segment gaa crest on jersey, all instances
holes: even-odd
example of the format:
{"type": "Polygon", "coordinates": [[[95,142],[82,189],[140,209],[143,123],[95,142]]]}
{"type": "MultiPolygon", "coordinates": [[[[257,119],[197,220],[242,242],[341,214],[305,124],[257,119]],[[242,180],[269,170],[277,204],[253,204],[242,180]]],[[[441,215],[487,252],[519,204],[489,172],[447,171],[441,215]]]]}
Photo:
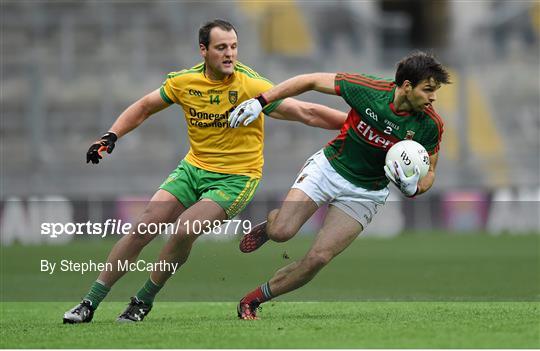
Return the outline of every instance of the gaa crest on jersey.
{"type": "Polygon", "coordinates": [[[236,91],[229,91],[228,99],[231,104],[235,104],[237,102],[238,98],[238,92],[236,91]]]}
{"type": "Polygon", "coordinates": [[[407,130],[405,138],[407,140],[413,140],[413,138],[415,134],[415,132],[411,130],[407,130]]]}

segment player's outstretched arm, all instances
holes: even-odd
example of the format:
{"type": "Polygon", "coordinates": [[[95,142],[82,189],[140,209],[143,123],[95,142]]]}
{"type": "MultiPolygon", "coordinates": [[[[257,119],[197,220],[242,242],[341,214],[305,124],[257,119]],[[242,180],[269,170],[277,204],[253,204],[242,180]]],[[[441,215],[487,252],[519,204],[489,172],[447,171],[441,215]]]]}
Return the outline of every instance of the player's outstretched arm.
{"type": "Polygon", "coordinates": [[[260,114],[265,106],[272,102],[289,97],[296,96],[304,92],[312,90],[335,95],[334,83],[336,75],[335,73],[313,73],[296,76],[285,81],[253,99],[246,100],[237,107],[229,116],[229,127],[236,128],[242,124],[247,125],[254,121],[260,114]]]}
{"type": "Polygon", "coordinates": [[[109,131],[115,133],[119,138],[136,128],[150,116],[170,106],[170,104],[164,101],[160,94],[159,88],[141,98],[134,103],[125,110],[124,110],[113,124],[109,131]]]}
{"type": "Polygon", "coordinates": [[[149,117],[153,114],[169,106],[162,98],[158,89],[146,95],[134,103],[121,113],[107,133],[106,133],[98,140],[91,145],[87,153],[87,163],[91,162],[96,165],[102,157],[100,153],[106,150],[109,154],[114,150],[116,140],[137,127],[149,117]]]}
{"type": "Polygon", "coordinates": [[[272,112],[269,115],[275,119],[297,121],[310,126],[332,130],[341,128],[347,118],[347,114],[341,111],[333,109],[323,105],[301,101],[291,98],[287,98],[272,112]]]}
{"type": "Polygon", "coordinates": [[[270,103],[277,100],[299,95],[307,91],[314,90],[322,93],[336,95],[335,86],[334,88],[336,73],[311,73],[296,76],[285,81],[273,87],[273,88],[262,94],[267,103],[270,103]]]}

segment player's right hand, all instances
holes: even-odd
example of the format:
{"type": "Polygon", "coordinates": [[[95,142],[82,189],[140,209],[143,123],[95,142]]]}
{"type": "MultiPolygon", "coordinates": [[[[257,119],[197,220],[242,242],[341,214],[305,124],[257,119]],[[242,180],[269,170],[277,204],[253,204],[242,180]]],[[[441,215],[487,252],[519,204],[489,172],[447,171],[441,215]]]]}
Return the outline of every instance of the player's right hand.
{"type": "Polygon", "coordinates": [[[418,166],[414,166],[414,172],[411,176],[407,177],[404,172],[402,168],[398,162],[394,161],[393,164],[388,164],[384,166],[385,174],[388,179],[397,186],[404,195],[408,197],[414,197],[418,190],[418,182],[420,178],[420,172],[418,166]]]}
{"type": "Polygon", "coordinates": [[[256,98],[252,98],[243,102],[230,114],[229,119],[229,128],[235,128],[239,126],[242,122],[244,126],[248,125],[258,118],[262,111],[263,107],[260,102],[256,98]]]}
{"type": "Polygon", "coordinates": [[[89,149],[87,153],[87,163],[91,162],[94,164],[98,164],[100,159],[102,159],[101,152],[106,151],[110,154],[113,150],[115,146],[115,142],[116,142],[118,138],[116,134],[112,132],[107,132],[97,141],[92,144],[89,149]]]}

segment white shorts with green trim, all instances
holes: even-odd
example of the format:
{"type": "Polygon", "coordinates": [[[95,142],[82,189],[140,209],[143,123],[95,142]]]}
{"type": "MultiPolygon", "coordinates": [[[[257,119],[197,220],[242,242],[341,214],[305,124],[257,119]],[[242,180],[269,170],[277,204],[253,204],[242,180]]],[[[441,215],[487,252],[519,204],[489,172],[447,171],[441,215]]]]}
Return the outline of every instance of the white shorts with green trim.
{"type": "Polygon", "coordinates": [[[319,207],[327,203],[340,209],[348,215],[360,223],[365,230],[377,212],[379,207],[384,204],[389,194],[388,187],[375,191],[356,186],[341,176],[331,165],[324,154],[322,149],[308,159],[302,169],[299,173],[292,187],[301,190],[309,196],[319,207]]]}

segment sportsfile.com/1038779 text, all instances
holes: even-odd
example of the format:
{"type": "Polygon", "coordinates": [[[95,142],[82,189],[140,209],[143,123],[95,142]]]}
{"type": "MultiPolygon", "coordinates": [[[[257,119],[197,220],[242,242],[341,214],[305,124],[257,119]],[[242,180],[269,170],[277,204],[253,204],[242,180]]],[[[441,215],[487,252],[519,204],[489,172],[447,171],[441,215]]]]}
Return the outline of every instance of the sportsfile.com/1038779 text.
{"type": "Polygon", "coordinates": [[[41,235],[45,235],[51,238],[56,238],[63,235],[94,235],[104,238],[110,235],[145,234],[152,235],[165,234],[169,235],[181,231],[188,235],[228,235],[245,234],[251,231],[252,227],[251,221],[247,220],[225,220],[221,221],[217,220],[212,221],[208,220],[194,220],[178,221],[174,223],[138,223],[137,225],[117,219],[108,219],[103,222],[70,222],[66,223],[54,222],[47,222],[41,223],[41,235]]]}

